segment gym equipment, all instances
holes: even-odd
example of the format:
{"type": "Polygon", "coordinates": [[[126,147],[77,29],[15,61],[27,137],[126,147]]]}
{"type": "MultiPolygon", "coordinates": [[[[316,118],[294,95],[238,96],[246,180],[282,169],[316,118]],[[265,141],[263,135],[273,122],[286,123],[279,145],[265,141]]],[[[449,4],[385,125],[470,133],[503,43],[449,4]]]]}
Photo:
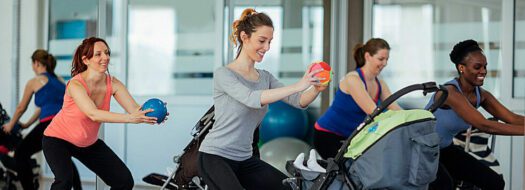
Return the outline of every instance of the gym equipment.
{"type": "MultiPolygon", "coordinates": [[[[10,134],[4,133],[1,127],[11,119],[5,110],[0,103],[0,162],[0,181],[2,181],[0,189],[11,190],[16,190],[17,186],[16,184],[18,180],[17,173],[15,169],[16,165],[13,153],[18,145],[22,140],[21,127],[20,123],[15,124],[14,128],[12,129],[10,134]]],[[[33,168],[35,189],[38,189],[39,184],[38,181],[39,173],[38,173],[40,165],[37,163],[36,159],[32,158],[30,164],[32,170],[33,168]]]]}
{"type": "Polygon", "coordinates": [[[298,154],[302,153],[307,154],[310,150],[310,146],[306,143],[298,139],[287,137],[281,137],[272,140],[264,144],[263,145],[260,150],[261,155],[261,159],[279,170],[285,174],[287,173],[285,166],[287,160],[291,160],[296,158],[298,154]]]}
{"type": "Polygon", "coordinates": [[[142,110],[153,109],[154,111],[147,113],[146,112],[146,116],[151,117],[156,117],[157,119],[157,123],[159,123],[159,124],[163,122],[167,114],[167,109],[166,104],[161,100],[156,98],[152,98],[148,100],[142,105],[142,110]]]}
{"type": "Polygon", "coordinates": [[[315,63],[310,69],[310,72],[314,70],[322,69],[324,70],[314,75],[314,76],[319,78],[323,78],[325,79],[320,81],[322,85],[328,85],[328,84],[331,80],[333,72],[332,71],[330,65],[325,62],[321,62],[323,61],[315,63]]]}
{"type": "Polygon", "coordinates": [[[306,111],[294,107],[282,101],[278,101],[269,105],[269,109],[266,115],[263,119],[261,125],[260,133],[260,137],[263,143],[269,142],[273,139],[280,137],[291,137],[301,139],[305,138],[308,132],[308,119],[306,111]]]}

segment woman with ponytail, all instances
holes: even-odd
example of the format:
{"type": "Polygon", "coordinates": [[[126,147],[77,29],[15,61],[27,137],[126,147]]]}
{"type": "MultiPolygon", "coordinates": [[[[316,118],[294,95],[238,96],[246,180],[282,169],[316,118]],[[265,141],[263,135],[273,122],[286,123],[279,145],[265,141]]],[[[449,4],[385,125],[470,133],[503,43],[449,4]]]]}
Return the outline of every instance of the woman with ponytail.
{"type": "Polygon", "coordinates": [[[70,157],[75,157],[113,189],[132,189],[134,185],[133,178],[130,171],[124,163],[102,140],[98,139],[99,128],[102,122],[121,123],[139,123],[156,124],[156,117],[146,117],[145,114],[154,110],[141,110],[139,106],[121,81],[109,75],[108,68],[110,61],[110,49],[105,40],[94,37],[83,40],[76,50],[73,59],[71,74],[72,78],[66,86],[63,107],[45,131],[42,143],[44,155],[49,166],[55,177],[51,189],[71,189],[73,165],[70,157]],[[120,113],[110,112],[110,102],[112,95],[127,113],[120,113]]]}
{"type": "Polygon", "coordinates": [[[255,64],[262,61],[270,46],[273,36],[274,29],[271,19],[264,13],[257,12],[253,9],[249,8],[243,11],[241,18],[233,23],[232,42],[238,46],[236,58],[228,65],[218,68],[214,73],[214,91],[215,121],[213,126],[200,145],[198,165],[200,175],[211,190],[223,189],[234,190],[249,189],[273,190],[289,188],[281,183],[286,178],[285,174],[268,164],[252,153],[252,145],[254,132],[268,110],[268,104],[281,100],[297,108],[305,109],[327,86],[322,86],[319,81],[324,79],[313,76],[323,70],[321,69],[310,72],[308,67],[303,77],[295,84],[285,86],[267,71],[255,68],[255,64]]]}
{"type": "MultiPolygon", "coordinates": [[[[384,40],[379,38],[373,38],[364,44],[357,44],[354,48],[354,59],[356,62],[356,70],[350,72],[341,80],[332,104],[325,113],[319,118],[315,124],[314,137],[314,146],[321,156],[326,159],[335,156],[342,144],[341,142],[347,138],[364,120],[367,115],[371,114],[380,102],[389,97],[391,93],[386,83],[378,77],[381,72],[386,65],[389,58],[390,45],[384,40]]],[[[399,110],[401,109],[395,102],[387,108],[393,110],[399,110]]]]}
{"type": "MultiPolygon", "coordinates": [[[[65,85],[63,79],[57,76],[54,72],[56,65],[56,61],[53,55],[42,49],[38,49],[31,55],[32,64],[32,68],[36,76],[27,82],[24,91],[22,98],[16,109],[11,120],[3,126],[3,131],[7,133],[11,132],[16,123],[19,123],[20,118],[25,112],[34,94],[35,97],[35,103],[37,107],[32,117],[25,123],[21,123],[21,129],[27,128],[36,122],[39,122],[26,136],[16,148],[14,156],[16,163],[17,176],[19,179],[24,190],[36,189],[38,185],[34,183],[34,175],[31,162],[32,162],[31,156],[36,153],[42,150],[42,143],[43,133],[52,120],[62,107],[65,85]]],[[[74,176],[75,189],[80,189],[80,180],[76,168],[73,168],[72,176],[74,176]]]]}

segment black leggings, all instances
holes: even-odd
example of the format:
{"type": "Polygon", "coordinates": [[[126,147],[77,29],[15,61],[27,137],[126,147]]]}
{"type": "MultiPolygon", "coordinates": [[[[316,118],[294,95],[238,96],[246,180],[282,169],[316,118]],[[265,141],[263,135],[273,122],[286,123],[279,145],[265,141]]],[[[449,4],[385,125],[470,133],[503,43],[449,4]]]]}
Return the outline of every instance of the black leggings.
{"type": "Polygon", "coordinates": [[[457,146],[451,145],[440,150],[440,167],[438,168],[437,179],[430,184],[430,188],[443,190],[454,189],[455,183],[459,181],[463,181],[468,182],[484,190],[500,190],[504,189],[505,183],[503,177],[491,169],[457,146]]]}
{"type": "Polygon", "coordinates": [[[342,141],[346,140],[346,138],[335,134],[333,133],[326,132],[315,129],[314,132],[314,146],[316,150],[323,159],[334,158],[337,153],[341,147],[342,145],[342,141]]]}
{"type": "Polygon", "coordinates": [[[72,173],[73,175],[73,163],[70,157],[75,157],[88,168],[103,180],[106,184],[110,186],[112,190],[117,189],[132,189],[134,184],[133,178],[130,171],[115,153],[101,140],[97,140],[94,144],[87,147],[78,147],[64,140],[58,138],[43,136],[43,152],[49,166],[55,176],[55,180],[50,189],[59,190],[71,189],[73,182],[72,173]]]}
{"type": "Polygon", "coordinates": [[[211,190],[241,190],[245,189],[250,190],[269,190],[290,189],[289,187],[282,184],[282,180],[288,177],[272,166],[256,157],[252,157],[243,161],[235,161],[216,155],[199,152],[198,168],[199,174],[211,190]]]}
{"type": "MultiPolygon", "coordinates": [[[[16,148],[14,158],[16,162],[16,166],[17,176],[19,179],[24,190],[30,190],[35,189],[33,168],[32,167],[32,161],[31,156],[36,153],[42,150],[42,141],[43,133],[47,126],[50,124],[51,120],[39,123],[38,125],[34,127],[20,143],[16,148]]],[[[81,184],[78,172],[75,166],[73,174],[72,172],[74,188],[76,190],[81,189],[81,184]]]]}

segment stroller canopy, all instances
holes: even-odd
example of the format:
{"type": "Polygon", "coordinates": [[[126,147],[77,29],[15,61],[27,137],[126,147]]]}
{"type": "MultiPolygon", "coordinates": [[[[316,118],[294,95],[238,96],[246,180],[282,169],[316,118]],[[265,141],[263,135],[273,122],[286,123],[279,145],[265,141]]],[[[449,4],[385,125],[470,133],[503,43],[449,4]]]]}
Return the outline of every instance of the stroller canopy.
{"type": "Polygon", "coordinates": [[[348,158],[356,159],[364,153],[367,149],[384,136],[397,127],[409,125],[415,123],[422,121],[426,121],[430,119],[434,119],[434,115],[430,111],[424,110],[400,110],[396,111],[390,110],[386,112],[379,115],[375,118],[373,122],[365,126],[358,132],[352,139],[347,151],[343,157],[348,158]]]}

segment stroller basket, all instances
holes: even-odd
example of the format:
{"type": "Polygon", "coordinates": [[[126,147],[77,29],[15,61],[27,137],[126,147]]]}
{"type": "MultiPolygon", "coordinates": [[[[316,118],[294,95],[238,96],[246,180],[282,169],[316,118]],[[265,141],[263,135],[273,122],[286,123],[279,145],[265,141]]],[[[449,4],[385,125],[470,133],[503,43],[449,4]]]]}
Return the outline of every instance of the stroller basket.
{"type": "Polygon", "coordinates": [[[408,86],[393,94],[377,107],[352,134],[345,141],[334,158],[329,158],[325,161],[317,161],[322,165],[326,165],[326,172],[320,174],[312,180],[306,180],[302,175],[303,171],[299,170],[293,166],[293,161],[287,161],[287,169],[294,177],[282,181],[296,189],[313,189],[317,190],[332,189],[426,189],[429,183],[434,180],[438,165],[439,147],[439,138],[434,130],[435,120],[432,112],[442,105],[448,94],[444,86],[439,87],[433,82],[408,86]],[[417,110],[384,111],[389,105],[402,96],[415,90],[422,90],[424,95],[428,93],[441,91],[442,95],[436,103],[430,106],[428,110],[417,110]]]}

